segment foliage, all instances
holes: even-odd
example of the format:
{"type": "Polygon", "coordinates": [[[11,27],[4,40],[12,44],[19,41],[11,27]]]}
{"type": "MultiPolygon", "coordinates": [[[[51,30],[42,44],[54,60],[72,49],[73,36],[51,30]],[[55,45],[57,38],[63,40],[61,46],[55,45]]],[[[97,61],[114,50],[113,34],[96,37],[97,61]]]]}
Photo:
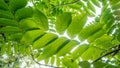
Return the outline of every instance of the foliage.
{"type": "Polygon", "coordinates": [[[119,68],[120,54],[118,53],[113,56],[109,54],[99,59],[98,61],[94,62],[94,60],[111,51],[114,50],[118,49],[119,52],[119,50],[118,45],[120,41],[120,1],[118,0],[66,0],[0,0],[0,67],[6,68],[7,67],[13,67],[17,68],[20,67],[21,61],[19,61],[25,57],[27,57],[31,58],[31,63],[32,61],[40,65],[49,66],[47,67],[78,68],[100,68],[98,67],[107,68],[119,68]],[[98,15],[96,15],[97,12],[96,7],[101,9],[101,13],[98,15]],[[94,20],[90,22],[89,23],[89,18],[94,18],[94,20]],[[39,60],[40,61],[44,60],[44,64],[39,63],[39,60]],[[64,36],[66,33],[68,37],[64,36]],[[87,43],[83,42],[87,41],[87,43]],[[75,39],[78,38],[78,40],[75,39]],[[32,6],[30,5],[33,4],[32,6]]]}

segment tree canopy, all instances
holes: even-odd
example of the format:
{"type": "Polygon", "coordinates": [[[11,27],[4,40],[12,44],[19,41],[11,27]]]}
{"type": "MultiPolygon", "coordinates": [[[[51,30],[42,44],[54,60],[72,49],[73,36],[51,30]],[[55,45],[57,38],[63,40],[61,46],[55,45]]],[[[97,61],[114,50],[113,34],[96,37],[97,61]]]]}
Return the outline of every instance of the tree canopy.
{"type": "Polygon", "coordinates": [[[0,67],[5,68],[30,68],[32,64],[33,65],[36,65],[32,68],[35,68],[37,66],[40,68],[40,66],[46,66],[45,68],[49,67],[52,68],[119,68],[120,66],[120,52],[119,54],[120,48],[120,1],[118,0],[0,0],[0,67]]]}

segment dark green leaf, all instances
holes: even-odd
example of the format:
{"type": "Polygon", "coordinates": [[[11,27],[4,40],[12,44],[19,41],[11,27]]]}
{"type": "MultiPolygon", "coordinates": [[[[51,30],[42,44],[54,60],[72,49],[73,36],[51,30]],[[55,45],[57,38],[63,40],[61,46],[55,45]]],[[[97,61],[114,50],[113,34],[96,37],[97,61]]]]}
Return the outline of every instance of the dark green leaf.
{"type": "Polygon", "coordinates": [[[15,18],[19,21],[22,19],[24,19],[32,16],[33,15],[33,11],[32,7],[26,7],[28,8],[23,8],[16,11],[15,16],[15,18]]]}
{"type": "Polygon", "coordinates": [[[10,10],[13,12],[17,10],[26,6],[28,0],[10,0],[9,5],[10,10]]]}
{"type": "Polygon", "coordinates": [[[0,18],[0,25],[4,25],[7,26],[5,25],[10,26],[15,26],[19,24],[14,20],[2,18],[0,18]]]}
{"type": "Polygon", "coordinates": [[[22,31],[17,27],[9,26],[7,26],[2,28],[1,27],[0,32],[5,33],[9,33],[7,34],[12,33],[17,33],[22,31]]]}

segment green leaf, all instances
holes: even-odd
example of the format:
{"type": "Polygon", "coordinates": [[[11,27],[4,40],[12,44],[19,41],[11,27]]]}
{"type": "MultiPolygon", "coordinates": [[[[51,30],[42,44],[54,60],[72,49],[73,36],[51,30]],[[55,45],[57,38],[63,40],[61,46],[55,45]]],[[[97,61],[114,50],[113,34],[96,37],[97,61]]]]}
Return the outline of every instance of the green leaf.
{"type": "Polygon", "coordinates": [[[13,35],[12,33],[8,39],[15,41],[20,41],[20,39],[21,39],[23,34],[21,33],[14,33],[13,35]]]}
{"type": "Polygon", "coordinates": [[[88,41],[91,42],[95,41],[96,39],[100,37],[106,33],[106,30],[102,29],[100,30],[94,34],[92,36],[88,37],[88,41]]]}
{"type": "Polygon", "coordinates": [[[120,2],[120,0],[110,0],[110,4],[113,5],[119,2],[120,2]]]}
{"type": "Polygon", "coordinates": [[[55,56],[53,56],[52,55],[50,64],[53,66],[55,62],[55,56]]]}
{"type": "Polygon", "coordinates": [[[114,38],[111,36],[109,36],[105,34],[93,42],[93,44],[100,48],[105,49],[110,47],[113,46],[112,42],[110,41],[114,38]]]}
{"type": "Polygon", "coordinates": [[[19,22],[19,27],[23,30],[27,30],[35,28],[40,28],[40,26],[36,24],[36,22],[31,18],[26,18],[28,19],[24,19],[19,22]]]}
{"type": "Polygon", "coordinates": [[[68,57],[64,57],[62,60],[63,64],[66,66],[68,67],[66,68],[79,68],[78,63],[76,61],[72,61],[72,59],[68,57]]]}
{"type": "Polygon", "coordinates": [[[49,62],[49,58],[45,58],[47,59],[44,59],[45,64],[48,64],[49,62]]]}
{"type": "Polygon", "coordinates": [[[100,7],[100,4],[98,0],[91,0],[93,4],[94,3],[96,6],[100,7]]]}
{"type": "Polygon", "coordinates": [[[102,50],[99,49],[99,48],[92,46],[91,46],[81,55],[83,56],[81,56],[84,61],[91,60],[89,59],[93,60],[97,59],[100,55],[102,51],[102,50]]]}
{"type": "Polygon", "coordinates": [[[4,10],[0,10],[0,18],[2,18],[13,19],[13,15],[8,11],[4,10]]]}
{"type": "Polygon", "coordinates": [[[2,18],[0,18],[0,25],[11,26],[15,26],[19,24],[14,20],[2,18]]]}
{"type": "Polygon", "coordinates": [[[41,29],[48,30],[49,29],[48,24],[48,20],[46,16],[40,11],[36,9],[35,12],[34,18],[35,22],[39,25],[41,29]]]}
{"type": "Polygon", "coordinates": [[[7,53],[9,57],[12,53],[12,48],[11,43],[8,43],[7,46],[7,53]]]}
{"type": "Polygon", "coordinates": [[[94,68],[119,68],[117,66],[105,63],[99,61],[97,62],[96,62],[92,65],[94,65],[94,68]]]}
{"type": "Polygon", "coordinates": [[[101,24],[102,23],[107,23],[103,20],[107,19],[104,17],[109,17],[110,15],[109,16],[110,12],[110,9],[106,8],[108,9],[105,8],[105,10],[101,10],[105,12],[102,12],[100,19],[101,24]]]}
{"type": "Polygon", "coordinates": [[[100,61],[96,62],[92,65],[94,65],[94,68],[101,68],[102,66],[102,68],[106,66],[108,64],[100,62],[98,62],[100,61]]]}
{"type": "Polygon", "coordinates": [[[71,50],[78,44],[80,43],[74,40],[72,40],[62,48],[57,54],[59,56],[64,56],[65,54],[70,52],[70,50],[71,50]]]}
{"type": "Polygon", "coordinates": [[[45,46],[56,39],[57,39],[57,35],[50,33],[48,33],[46,34],[34,42],[33,47],[33,49],[38,49],[45,46]]]}
{"type": "Polygon", "coordinates": [[[22,19],[23,19],[27,18],[32,17],[33,13],[33,11],[32,7],[27,7],[25,8],[24,8],[17,10],[15,14],[15,18],[19,21],[22,19]]]}
{"type": "Polygon", "coordinates": [[[17,10],[26,6],[28,0],[10,0],[9,5],[10,10],[13,12],[15,12],[17,10]]]}
{"type": "Polygon", "coordinates": [[[59,66],[60,66],[61,60],[60,58],[56,56],[56,65],[59,66]]]}
{"type": "Polygon", "coordinates": [[[120,10],[117,10],[113,12],[115,15],[120,15],[120,10]]]}
{"type": "Polygon", "coordinates": [[[4,1],[5,0],[0,0],[0,9],[7,10],[8,10],[8,6],[7,5],[4,1]]]}
{"type": "Polygon", "coordinates": [[[75,60],[79,57],[87,50],[89,46],[87,44],[83,44],[81,45],[76,49],[75,49],[71,55],[71,57],[74,61],[75,60]]]}
{"type": "Polygon", "coordinates": [[[19,49],[18,50],[19,46],[20,45],[14,44],[14,54],[16,55],[17,54],[19,49]]]}
{"type": "Polygon", "coordinates": [[[90,64],[91,65],[88,61],[82,61],[80,62],[79,63],[80,67],[83,68],[91,68],[90,64]]]}
{"type": "Polygon", "coordinates": [[[64,32],[69,25],[70,25],[72,18],[71,13],[67,12],[66,12],[62,14],[60,14],[57,18],[55,26],[56,24],[56,28],[57,32],[61,34],[64,33],[64,32]]]}
{"type": "Polygon", "coordinates": [[[84,12],[85,10],[88,16],[93,17],[94,15],[95,14],[91,11],[90,10],[88,6],[83,6],[84,10],[84,12]]]}
{"type": "Polygon", "coordinates": [[[101,29],[102,29],[103,24],[99,23],[92,23],[94,24],[90,24],[81,30],[79,34],[79,39],[82,41],[86,39],[97,32],[101,29]]]}
{"type": "Polygon", "coordinates": [[[87,3],[88,8],[94,12],[95,12],[95,8],[89,0],[87,3]]]}
{"type": "Polygon", "coordinates": [[[44,31],[42,30],[30,30],[32,31],[27,31],[23,36],[21,40],[21,43],[28,44],[34,43],[33,42],[34,40],[39,37],[43,35],[44,33],[44,31]]]}
{"type": "Polygon", "coordinates": [[[5,33],[9,33],[7,34],[12,33],[18,33],[22,31],[17,27],[9,26],[7,26],[2,28],[1,27],[0,32],[5,33]]]}
{"type": "Polygon", "coordinates": [[[0,46],[1,48],[1,54],[4,55],[6,51],[6,46],[7,45],[3,44],[0,46]]]}
{"type": "Polygon", "coordinates": [[[110,7],[112,7],[112,9],[119,9],[120,7],[120,2],[118,2],[110,7]]]}
{"type": "Polygon", "coordinates": [[[87,19],[86,13],[82,13],[82,14],[77,15],[73,18],[72,22],[68,28],[67,31],[69,36],[74,37],[75,37],[77,33],[79,33],[85,24],[87,19]]]}
{"type": "MultiPolygon", "coordinates": [[[[118,32],[117,38],[120,43],[120,32],[118,32]]],[[[119,29],[119,31],[120,31],[120,30],[119,29]]]]}
{"type": "Polygon", "coordinates": [[[53,55],[56,53],[64,46],[68,43],[68,39],[64,37],[60,37],[62,38],[59,38],[45,47],[43,53],[43,54],[38,57],[38,60],[40,60],[51,57],[53,55]]]}

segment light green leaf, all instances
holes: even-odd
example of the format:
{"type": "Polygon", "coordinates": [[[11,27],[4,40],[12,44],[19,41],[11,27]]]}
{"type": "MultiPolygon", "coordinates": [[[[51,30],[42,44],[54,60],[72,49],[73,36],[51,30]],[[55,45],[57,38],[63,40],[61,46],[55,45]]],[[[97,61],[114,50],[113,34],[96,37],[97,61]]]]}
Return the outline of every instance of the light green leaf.
{"type": "Polygon", "coordinates": [[[49,63],[49,59],[51,58],[47,58],[45,59],[44,60],[45,64],[48,64],[49,63]]]}
{"type": "Polygon", "coordinates": [[[74,50],[72,54],[71,53],[71,57],[74,61],[75,60],[79,57],[87,50],[89,46],[87,44],[84,44],[80,45],[76,50],[75,48],[75,52],[74,50]]]}
{"type": "Polygon", "coordinates": [[[96,39],[100,37],[106,33],[106,30],[102,29],[100,30],[94,34],[92,36],[88,37],[88,41],[91,42],[95,41],[96,39]]]}
{"type": "Polygon", "coordinates": [[[99,23],[92,23],[94,24],[90,24],[84,28],[83,28],[79,34],[79,39],[82,41],[86,39],[97,32],[101,29],[102,29],[103,24],[99,23]]]}
{"type": "Polygon", "coordinates": [[[65,54],[70,52],[70,50],[71,50],[78,44],[80,43],[74,40],[72,40],[62,48],[57,54],[59,56],[64,56],[65,54]]]}
{"type": "Polygon", "coordinates": [[[0,46],[1,48],[1,54],[4,55],[6,51],[6,47],[7,48],[5,44],[3,44],[0,46]]]}
{"type": "Polygon", "coordinates": [[[85,24],[87,19],[86,13],[82,13],[82,14],[77,15],[73,18],[72,22],[68,28],[67,31],[69,36],[74,37],[75,37],[77,33],[79,33],[85,24]]]}
{"type": "Polygon", "coordinates": [[[67,38],[63,37],[62,37],[60,38],[59,38],[45,47],[43,53],[43,54],[38,57],[38,60],[40,60],[51,57],[53,55],[56,53],[64,46],[69,42],[67,38]]]}
{"type": "Polygon", "coordinates": [[[93,4],[94,3],[96,6],[100,7],[100,4],[98,0],[91,0],[93,4]]]}
{"type": "Polygon", "coordinates": [[[53,42],[56,38],[57,40],[57,35],[50,33],[48,33],[46,34],[34,42],[33,47],[33,49],[38,49],[42,47],[43,47],[51,42],[53,42]]]}
{"type": "Polygon", "coordinates": [[[60,66],[61,62],[61,59],[60,58],[56,56],[56,65],[59,66],[60,66]]]}
{"type": "Polygon", "coordinates": [[[50,62],[51,60],[50,64],[53,66],[55,62],[55,56],[52,56],[50,62]]]}
{"type": "Polygon", "coordinates": [[[36,22],[31,18],[26,18],[28,19],[24,19],[19,22],[19,27],[24,30],[27,30],[36,28],[40,28],[40,26],[36,24],[36,22]]]}
{"type": "Polygon", "coordinates": [[[96,60],[100,55],[102,51],[103,50],[101,50],[98,48],[91,46],[81,55],[81,56],[84,61],[91,60],[96,60]]]}
{"type": "Polygon", "coordinates": [[[95,8],[89,0],[87,3],[88,8],[94,12],[95,12],[95,8]]]}
{"type": "Polygon", "coordinates": [[[85,11],[86,11],[87,15],[91,17],[95,16],[93,15],[95,14],[91,11],[90,10],[88,6],[83,6],[85,11]]]}
{"type": "Polygon", "coordinates": [[[105,49],[110,47],[114,45],[114,43],[113,45],[111,41],[113,38],[113,36],[109,36],[106,34],[105,34],[93,42],[94,45],[100,48],[105,49]]]}
{"type": "Polygon", "coordinates": [[[41,29],[48,30],[49,29],[48,24],[48,20],[46,16],[40,11],[36,9],[35,12],[34,18],[35,22],[39,25],[41,29]]]}
{"type": "Polygon", "coordinates": [[[28,44],[34,43],[33,42],[34,40],[39,37],[43,35],[44,33],[44,31],[42,30],[30,30],[32,31],[27,31],[23,36],[21,40],[21,43],[28,44]]]}
{"type": "Polygon", "coordinates": [[[62,60],[63,64],[68,68],[79,68],[78,63],[77,62],[72,60],[72,59],[68,57],[64,57],[62,60]]]}
{"type": "Polygon", "coordinates": [[[62,34],[70,24],[72,19],[71,13],[66,12],[62,14],[60,14],[57,18],[55,26],[56,24],[56,28],[57,32],[60,32],[58,33],[62,34]]]}

